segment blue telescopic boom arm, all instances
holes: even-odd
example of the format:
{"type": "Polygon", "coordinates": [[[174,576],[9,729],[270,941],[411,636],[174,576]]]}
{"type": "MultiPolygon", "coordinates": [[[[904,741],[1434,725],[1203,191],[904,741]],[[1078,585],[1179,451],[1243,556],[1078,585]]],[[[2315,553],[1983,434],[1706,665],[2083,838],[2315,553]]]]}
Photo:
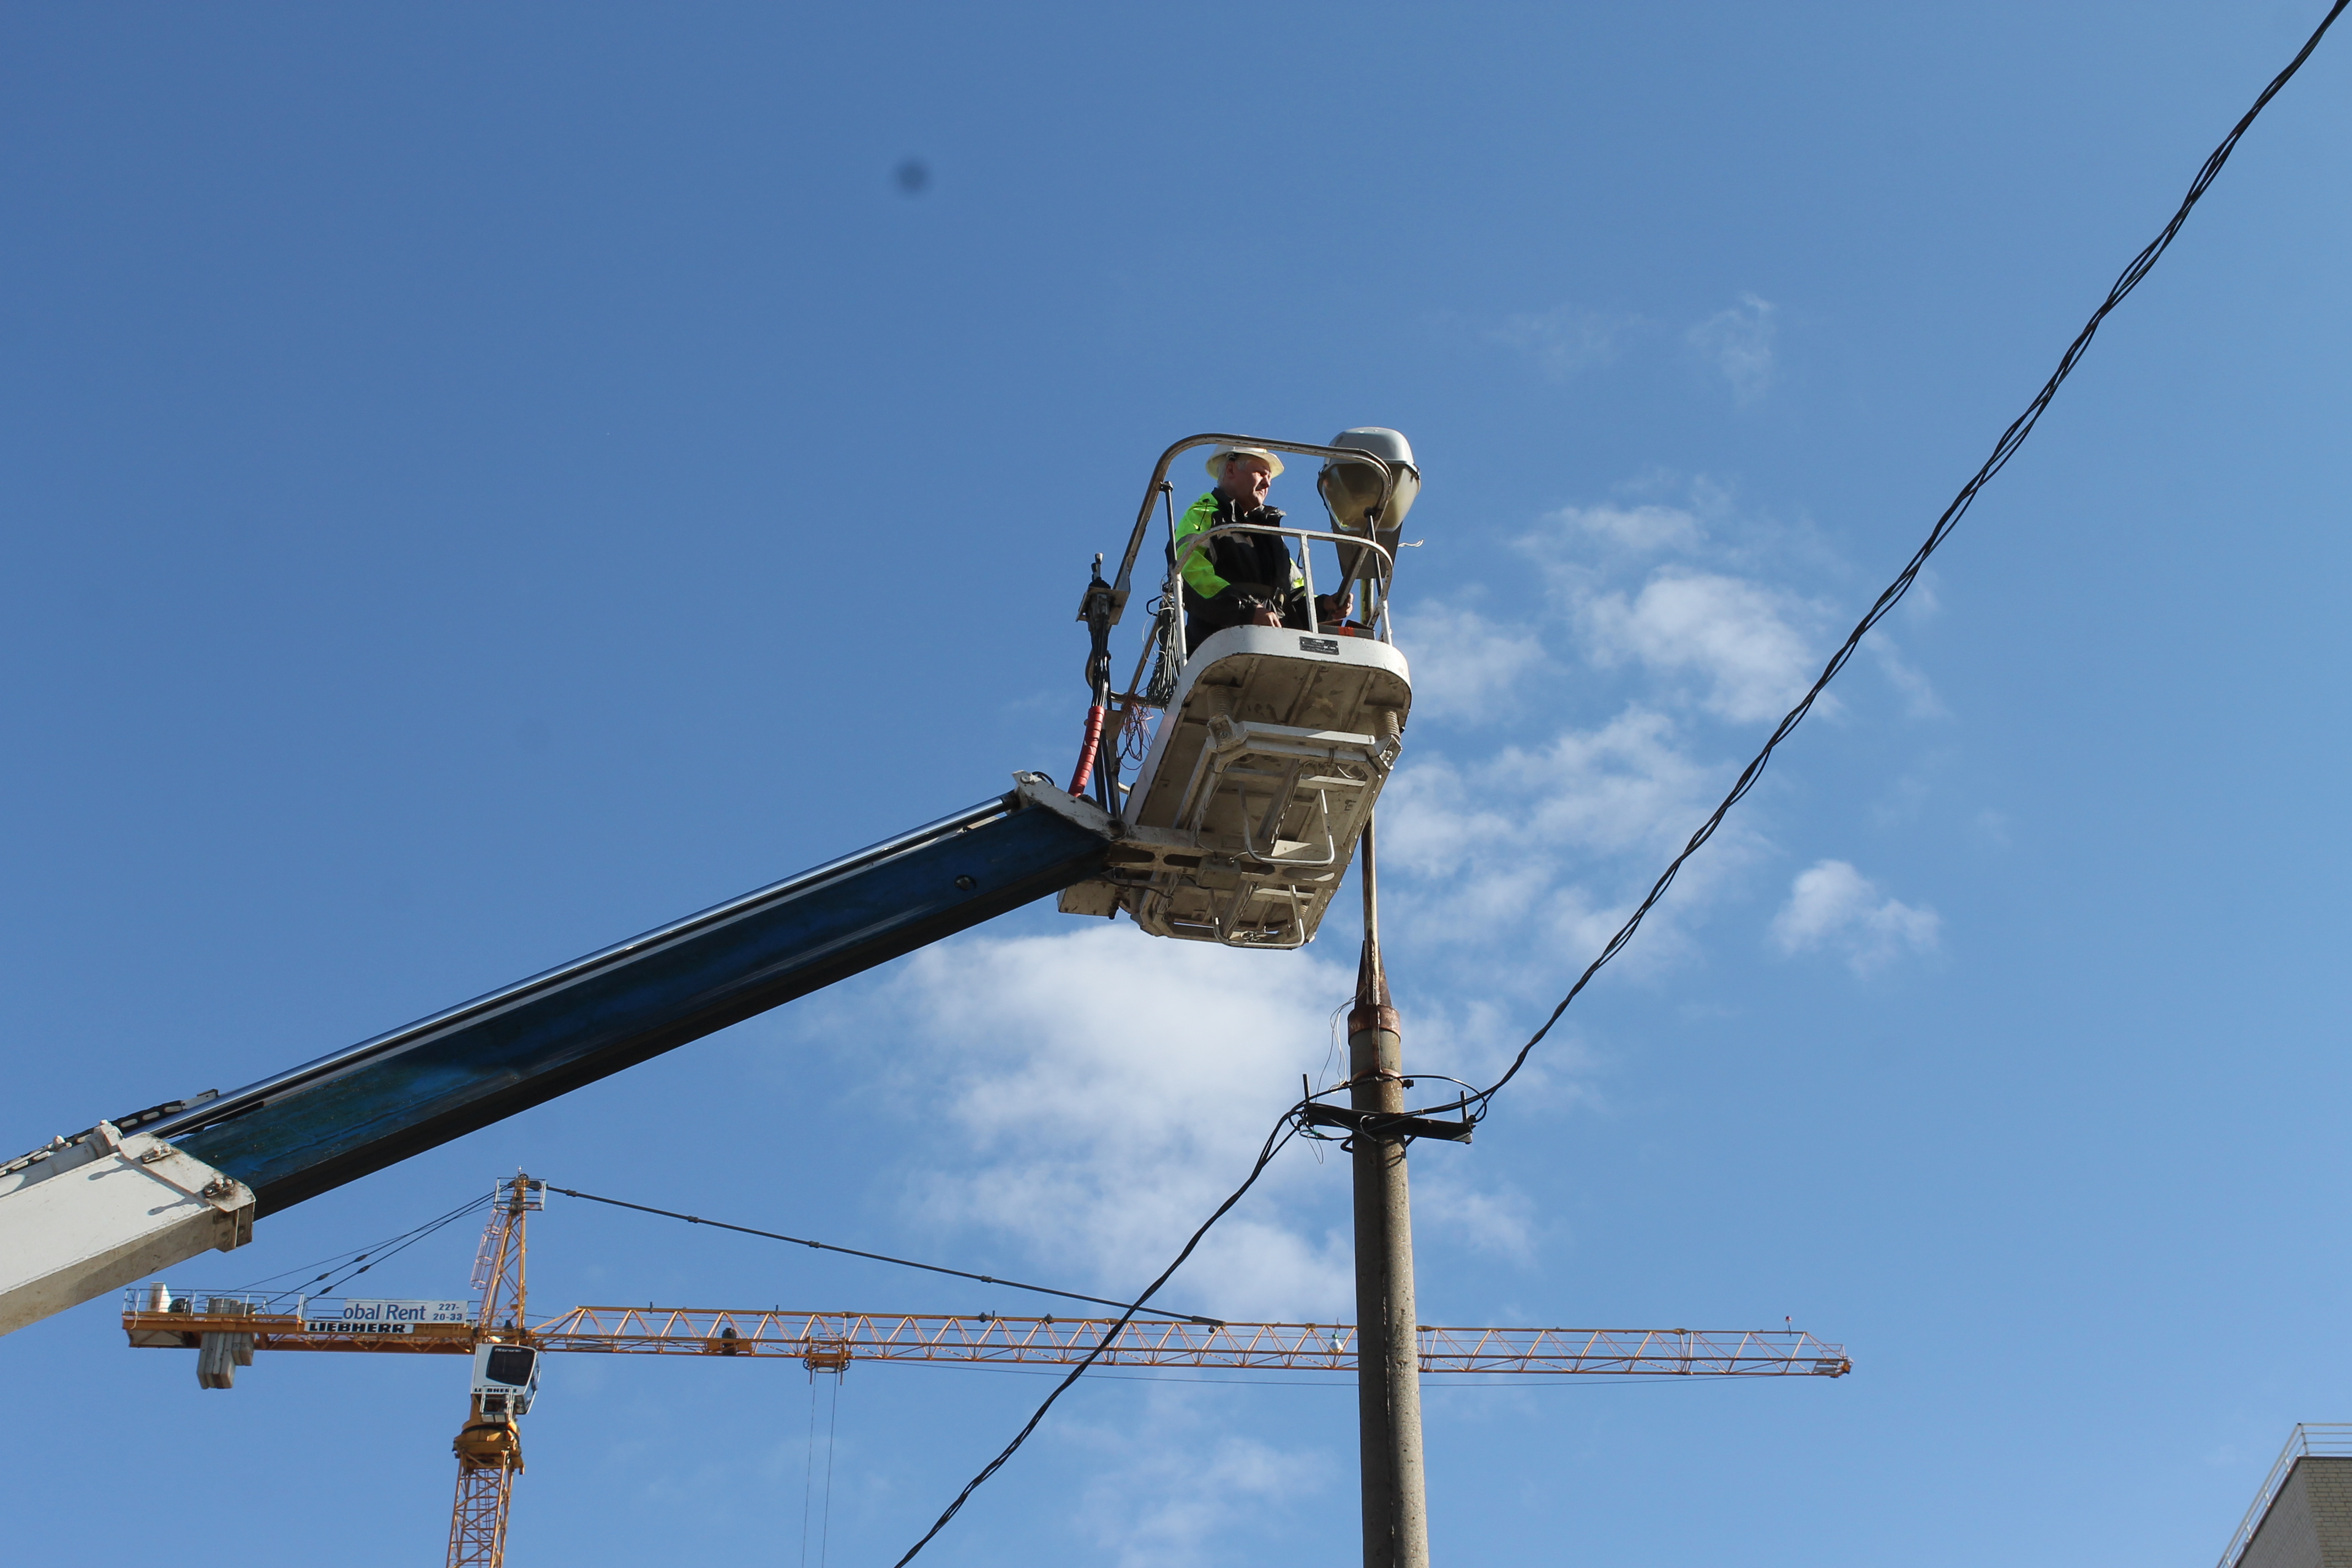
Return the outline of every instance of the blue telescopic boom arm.
{"type": "Polygon", "coordinates": [[[1114,836],[1112,818],[1038,774],[1022,774],[1013,792],[236,1091],[127,1117],[0,1165],[0,1334],[214,1247],[226,1249],[250,1237],[250,1222],[1101,873],[1114,836]]]}
{"type": "Polygon", "coordinates": [[[254,1188],[259,1215],[278,1210],[1066,888],[1100,870],[1109,839],[1046,784],[1025,781],[1021,789],[142,1128],[254,1188]]]}

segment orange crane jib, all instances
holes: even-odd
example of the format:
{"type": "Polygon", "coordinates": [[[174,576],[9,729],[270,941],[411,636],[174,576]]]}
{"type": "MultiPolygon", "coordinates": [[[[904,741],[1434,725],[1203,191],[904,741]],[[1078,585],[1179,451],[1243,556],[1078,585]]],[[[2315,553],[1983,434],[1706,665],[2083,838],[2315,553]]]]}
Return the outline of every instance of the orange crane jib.
{"type": "MultiPolygon", "coordinates": [[[[546,1352],[790,1357],[827,1371],[851,1361],[1070,1364],[1086,1358],[1114,1321],[1107,1319],[641,1308],[582,1306],[529,1329],[526,1341],[546,1352]]],[[[1799,1331],[1595,1330],[1423,1326],[1419,1331],[1422,1369],[1427,1374],[1843,1376],[1853,1369],[1843,1348],[1799,1331]]],[[[1097,1365],[1355,1372],[1355,1329],[1346,1324],[1129,1322],[1097,1365]]],[[[471,1324],[415,1324],[397,1334],[364,1335],[326,1331],[292,1316],[215,1317],[207,1314],[130,1311],[122,1320],[131,1346],[194,1348],[205,1331],[250,1334],[255,1351],[472,1354],[479,1331],[471,1324]]]]}

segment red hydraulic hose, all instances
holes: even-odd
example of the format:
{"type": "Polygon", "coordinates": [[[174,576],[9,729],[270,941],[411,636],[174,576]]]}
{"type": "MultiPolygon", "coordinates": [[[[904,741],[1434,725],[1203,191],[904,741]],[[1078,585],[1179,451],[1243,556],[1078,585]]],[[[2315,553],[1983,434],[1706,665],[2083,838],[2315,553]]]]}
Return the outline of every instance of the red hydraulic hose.
{"type": "Polygon", "coordinates": [[[1081,752],[1068,793],[1082,798],[1089,784],[1106,718],[1106,707],[1098,702],[1090,706],[1081,752]]]}

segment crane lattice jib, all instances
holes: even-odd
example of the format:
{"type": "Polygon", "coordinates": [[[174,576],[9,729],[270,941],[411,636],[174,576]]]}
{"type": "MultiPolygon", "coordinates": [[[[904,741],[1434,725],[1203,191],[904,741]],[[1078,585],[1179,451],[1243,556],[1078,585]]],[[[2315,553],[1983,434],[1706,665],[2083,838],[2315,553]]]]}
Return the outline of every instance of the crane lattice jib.
{"type": "MultiPolygon", "coordinates": [[[[1074,1364],[1099,1344],[1112,1320],[579,1307],[533,1331],[541,1348],[625,1353],[731,1353],[804,1356],[812,1347],[845,1347],[855,1360],[1074,1364]]],[[[1851,1366],[1843,1350],[1801,1331],[1423,1327],[1420,1331],[1422,1366],[1428,1373],[1633,1374],[1843,1375],[1851,1366]]],[[[1157,1322],[1129,1322],[1097,1364],[1355,1371],[1356,1330],[1348,1324],[1157,1322]]]]}
{"type": "MultiPolygon", "coordinates": [[[[702,1354],[956,1363],[1071,1364],[1087,1356],[1112,1323],[1107,1319],[808,1312],[583,1306],[533,1327],[530,1342],[548,1352],[635,1354],[702,1354]]],[[[1611,1330],[1425,1326],[1419,1331],[1423,1370],[1427,1373],[1622,1375],[1842,1376],[1852,1370],[1844,1348],[1800,1331],[1611,1330]]],[[[1353,1373],[1356,1331],[1348,1324],[1131,1322],[1097,1364],[1353,1373]]],[[[421,1324],[399,1335],[359,1336],[315,1330],[292,1316],[263,1316],[235,1319],[236,1331],[253,1333],[256,1351],[298,1350],[378,1353],[471,1353],[476,1340],[468,1326],[421,1324]]],[[[215,1324],[201,1315],[131,1311],[123,1321],[134,1346],[178,1346],[215,1324]]]]}

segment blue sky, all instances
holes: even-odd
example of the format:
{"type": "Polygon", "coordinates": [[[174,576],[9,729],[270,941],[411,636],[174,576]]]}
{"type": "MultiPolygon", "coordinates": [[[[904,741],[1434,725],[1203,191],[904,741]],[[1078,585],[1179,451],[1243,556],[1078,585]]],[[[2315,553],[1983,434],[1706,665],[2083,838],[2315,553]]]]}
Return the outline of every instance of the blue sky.
{"type": "MultiPolygon", "coordinates": [[[[7,713],[0,1002],[14,1147],[170,1096],[239,1084],[1068,764],[1084,710],[1074,600],[1169,440],[1213,427],[1314,440],[1363,423],[1404,430],[1426,474],[1398,598],[1418,705],[1383,817],[1390,956],[1413,1064],[1475,1079],[1522,1039],[1948,500],[2225,130],[2317,21],[2317,5],[2005,4],[1948,11],[1800,3],[1773,6],[1015,8],[15,6],[0,60],[7,713]]],[[[1432,1390],[1432,1533],[1447,1560],[2200,1565],[2216,1556],[2290,1425],[2352,1409],[2335,1347],[2351,1285],[2328,1196],[2345,1182],[2343,737],[2347,42],[2335,38],[2281,99],[1911,599],[1469,1147],[1416,1153],[1423,1318],[1454,1323],[1806,1328],[1851,1348],[1852,1378],[1432,1390]]],[[[174,1277],[228,1287],[406,1228],[520,1166],[562,1184],[1105,1294],[1138,1289],[1236,1176],[1347,996],[1352,929],[1287,959],[1202,950],[1035,908],[310,1203],[174,1277]]],[[[192,1566],[310,1552],[361,1568],[440,1550],[463,1374],[392,1357],[265,1358],[229,1393],[197,1391],[188,1358],[127,1351],[103,1301],[0,1341],[0,1477],[14,1557],[144,1541],[192,1566]]],[[[1354,1561],[1353,1405],[1345,1387],[1107,1380],[1082,1384],[932,1550],[940,1563],[1182,1565],[1354,1561]]],[[[795,1367],[576,1358],[554,1365],[527,1433],[511,1563],[798,1562],[811,1390],[795,1367]]],[[[536,1233],[533,1300],[974,1311],[1021,1299],[556,1201],[536,1233]]],[[[1027,1415],[1042,1377],[865,1365],[841,1387],[830,1558],[889,1562],[1027,1415]]],[[[1345,1172],[1294,1150],[1170,1292],[1224,1316],[1344,1313],[1345,1172]]],[[[453,1229],[386,1267],[388,1295],[461,1290],[472,1241],[453,1229]]]]}

